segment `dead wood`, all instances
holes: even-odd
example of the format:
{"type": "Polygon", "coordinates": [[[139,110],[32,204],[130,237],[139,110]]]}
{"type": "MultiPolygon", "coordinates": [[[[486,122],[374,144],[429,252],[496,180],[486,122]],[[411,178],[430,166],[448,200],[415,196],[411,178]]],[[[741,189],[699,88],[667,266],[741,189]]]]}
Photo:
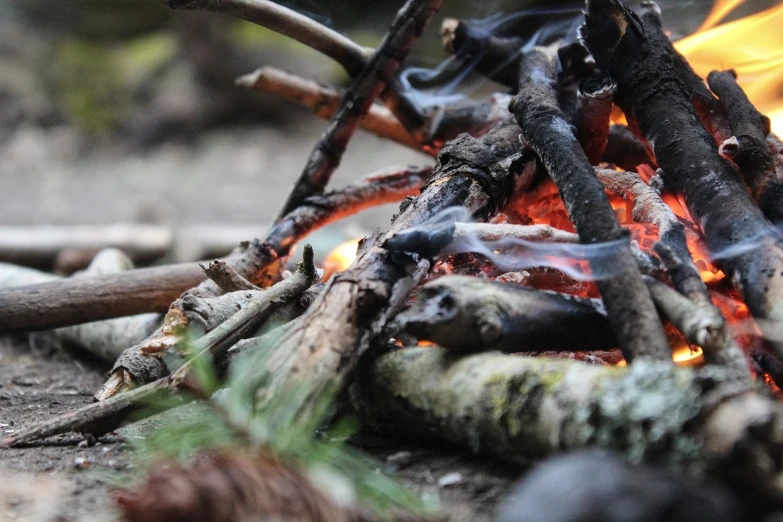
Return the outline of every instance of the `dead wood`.
{"type": "Polygon", "coordinates": [[[596,169],[597,176],[609,191],[633,200],[632,214],[635,221],[654,224],[658,229],[661,242],[654,247],[661,257],[674,285],[687,300],[677,305],[676,298],[663,299],[661,286],[648,279],[648,285],[658,308],[666,307],[664,315],[674,322],[690,341],[702,347],[708,363],[720,364],[731,368],[747,378],[751,378],[747,362],[741,350],[734,341],[725,319],[719,309],[713,304],[706,285],[703,281],[688,249],[684,227],[672,210],[661,198],[658,192],[643,181],[637,174],[606,169],[596,169]],[[703,323],[694,331],[694,325],[682,320],[671,319],[682,312],[703,323]],[[693,307],[699,307],[698,314],[688,311],[693,307]]]}
{"type": "Polygon", "coordinates": [[[472,26],[466,22],[451,18],[445,18],[441,26],[441,40],[443,48],[457,59],[468,63],[485,76],[491,79],[509,87],[514,91],[519,87],[518,81],[524,43],[520,37],[500,37],[492,35],[489,31],[483,30],[472,26]]]}
{"type": "Polygon", "coordinates": [[[613,106],[613,98],[616,86],[611,78],[598,75],[588,75],[580,82],[576,97],[576,105],[572,121],[576,129],[576,135],[588,159],[592,165],[597,165],[601,162],[608,143],[610,128],[610,119],[613,106]]]}
{"type": "Polygon", "coordinates": [[[116,273],[65,279],[11,288],[0,289],[0,332],[42,330],[150,312],[165,312],[169,304],[184,291],[193,287],[205,279],[203,272],[195,262],[154,268],[130,270],[116,273]]]}
{"type": "Polygon", "coordinates": [[[783,499],[778,462],[782,441],[783,407],[774,400],[748,389],[746,381],[736,381],[730,371],[710,366],[698,370],[642,359],[626,368],[591,366],[580,362],[488,353],[467,356],[437,347],[398,349],[374,359],[363,361],[354,393],[355,402],[367,423],[380,432],[448,441],[500,457],[525,461],[563,451],[587,448],[601,448],[618,451],[631,461],[664,462],[679,469],[716,474],[741,491],[754,490],[759,497],[779,505],[783,499]]]}
{"type": "MultiPolygon", "coordinates": [[[[103,319],[146,312],[165,312],[170,304],[186,290],[196,296],[207,297],[220,294],[220,290],[214,282],[207,280],[201,268],[195,263],[182,264],[128,271],[115,274],[57,281],[26,287],[0,290],[0,333],[16,330],[47,329],[103,319]]],[[[386,170],[345,188],[315,197],[271,228],[265,242],[255,241],[242,245],[224,260],[238,273],[253,283],[267,287],[278,275],[277,265],[286,257],[295,243],[313,230],[373,206],[395,202],[407,196],[415,194],[431,172],[431,167],[400,167],[386,170]]]]}
{"type": "MultiPolygon", "coordinates": [[[[101,401],[140,383],[147,383],[162,377],[172,370],[172,363],[166,360],[166,356],[176,364],[181,363],[181,357],[185,355],[199,356],[209,352],[211,361],[219,365],[230,347],[240,340],[253,336],[267,320],[275,309],[286,303],[294,300],[315,282],[317,274],[313,261],[314,254],[310,246],[306,244],[303,254],[303,260],[294,274],[264,291],[242,291],[210,299],[202,299],[186,296],[169,311],[164,328],[138,345],[124,351],[111,370],[109,378],[96,395],[96,399],[101,401]]],[[[181,382],[189,376],[189,363],[185,363],[170,378],[174,387],[179,388],[181,382]]]]}
{"type": "MultiPolygon", "coordinates": [[[[338,110],[343,94],[332,88],[321,84],[315,81],[303,78],[272,67],[263,67],[252,73],[238,78],[236,83],[241,86],[271,93],[313,110],[316,116],[322,119],[331,119],[338,110]]],[[[364,117],[360,119],[359,126],[366,131],[376,135],[415,149],[421,149],[421,143],[411,135],[387,107],[377,104],[372,104],[364,117]]]]}
{"type": "MultiPolygon", "coordinates": [[[[198,391],[200,386],[191,378],[192,361],[187,359],[171,376],[154,373],[166,368],[160,359],[143,355],[136,346],[137,357],[133,359],[127,349],[117,362],[112,376],[102,389],[99,401],[68,413],[21,430],[13,436],[0,441],[0,448],[21,444],[69,432],[89,433],[99,435],[115,430],[129,419],[138,420],[178,404],[165,399],[179,396],[172,393],[185,390],[198,391]],[[129,376],[131,369],[118,366],[121,362],[133,366],[133,370],[142,372],[134,378],[129,376]],[[134,387],[137,382],[147,382],[142,386],[134,387]],[[149,365],[154,360],[160,365],[149,365]]],[[[304,250],[303,260],[298,269],[292,276],[260,294],[242,311],[233,315],[206,335],[190,343],[190,352],[195,357],[203,357],[207,352],[216,363],[225,357],[229,348],[242,339],[250,337],[272,318],[276,310],[309,306],[311,297],[305,293],[317,276],[313,261],[312,249],[307,245],[304,250]]]]}
{"type": "Polygon", "coordinates": [[[720,99],[729,121],[732,136],[720,144],[719,151],[722,156],[736,163],[746,182],[750,186],[753,196],[768,219],[776,224],[783,220],[783,181],[776,176],[775,164],[772,151],[766,139],[770,132],[770,120],[756,109],[736,81],[736,71],[712,71],[707,78],[708,86],[720,99]]]}
{"type": "Polygon", "coordinates": [[[652,162],[645,145],[626,125],[610,125],[609,134],[607,140],[606,148],[602,157],[602,161],[613,164],[626,171],[635,172],[638,166],[644,164],[651,164],[652,162]]]}
{"type": "Polygon", "coordinates": [[[617,0],[590,0],[582,37],[600,68],[612,75],[618,85],[615,101],[639,128],[649,143],[657,163],[663,170],[663,179],[667,188],[683,195],[689,212],[704,233],[709,250],[720,258],[715,260],[739,285],[750,311],[755,317],[775,323],[783,322],[783,254],[778,242],[781,235],[769,223],[737,177],[733,166],[719,155],[715,139],[702,125],[691,100],[702,98],[704,85],[673,46],[659,25],[640,18],[617,0]]]}
{"type": "Polygon", "coordinates": [[[170,8],[191,9],[203,9],[213,11],[224,12],[284,35],[310,47],[336,61],[352,76],[359,74],[366,62],[370,50],[359,45],[343,35],[317,22],[310,18],[284,6],[268,0],[162,0],[170,8]]]}
{"type": "MultiPolygon", "coordinates": [[[[537,154],[557,186],[581,241],[587,244],[621,240],[628,241],[628,233],[621,228],[602,186],[558,105],[555,87],[555,60],[542,50],[535,50],[523,61],[519,93],[512,101],[510,107],[522,130],[520,139],[537,154]]],[[[611,271],[616,276],[598,282],[616,338],[627,360],[631,362],[637,357],[649,357],[653,359],[670,361],[670,349],[650,295],[642,279],[628,243],[603,260],[590,260],[596,269],[607,273],[611,271]]]]}
{"type": "MultiPolygon", "coordinates": [[[[99,358],[112,362],[117,358],[125,347],[139,342],[144,339],[158,327],[162,321],[160,314],[151,313],[93,322],[56,329],[52,333],[61,340],[79,346],[99,358]]],[[[41,283],[60,279],[61,277],[32,269],[0,263],[0,288],[41,283]]],[[[74,276],[78,276],[114,273],[133,268],[133,264],[125,254],[115,249],[106,249],[96,254],[87,270],[74,276]]]]}
{"type": "MultiPolygon", "coordinates": [[[[366,131],[401,144],[435,156],[445,141],[453,139],[463,132],[479,135],[508,115],[508,98],[500,93],[483,100],[465,100],[455,104],[431,106],[421,111],[422,119],[415,127],[404,127],[387,107],[377,104],[372,104],[364,118],[359,121],[359,126],[366,131]]],[[[271,67],[264,67],[238,79],[237,84],[265,92],[269,92],[313,110],[317,117],[329,120],[338,110],[343,94],[332,88],[271,67]]]]}
{"type": "Polygon", "coordinates": [[[209,279],[213,281],[223,292],[231,292],[243,290],[260,290],[259,287],[249,282],[224,261],[220,260],[215,260],[206,266],[202,264],[200,265],[209,279]]]}
{"type": "Polygon", "coordinates": [[[281,342],[275,346],[264,370],[255,373],[268,383],[261,398],[262,402],[272,399],[280,390],[276,383],[284,382],[288,385],[301,385],[302,393],[292,410],[304,415],[326,388],[341,387],[349,373],[354,369],[359,356],[380,333],[387,320],[404,302],[405,297],[429,267],[429,263],[413,255],[396,255],[381,247],[384,241],[396,233],[434,218],[450,207],[462,206],[478,220],[484,220],[502,208],[516,185],[525,186],[532,178],[534,163],[520,154],[516,125],[510,120],[479,138],[463,135],[446,145],[440,153],[438,166],[418,197],[406,200],[388,231],[366,240],[360,248],[359,256],[345,272],[335,275],[313,305],[295,322],[281,342]]]}
{"type": "Polygon", "coordinates": [[[497,350],[505,352],[578,351],[607,350],[617,345],[602,305],[587,299],[466,276],[445,276],[423,286],[417,295],[415,302],[395,317],[389,329],[409,335],[419,340],[426,340],[447,348],[465,351],[478,351],[497,350]]]}
{"type": "MultiPolygon", "coordinates": [[[[436,14],[444,0],[407,0],[396,16],[387,33],[375,52],[365,65],[341,100],[339,107],[313,149],[306,165],[279,214],[280,219],[297,208],[310,196],[321,193],[326,186],[333,172],[339,164],[343,153],[358,125],[359,120],[366,114],[376,99],[388,86],[416,40],[432,17],[436,14]]],[[[401,121],[406,128],[415,128],[419,122],[401,121]]],[[[391,110],[399,115],[392,103],[391,110]]]]}

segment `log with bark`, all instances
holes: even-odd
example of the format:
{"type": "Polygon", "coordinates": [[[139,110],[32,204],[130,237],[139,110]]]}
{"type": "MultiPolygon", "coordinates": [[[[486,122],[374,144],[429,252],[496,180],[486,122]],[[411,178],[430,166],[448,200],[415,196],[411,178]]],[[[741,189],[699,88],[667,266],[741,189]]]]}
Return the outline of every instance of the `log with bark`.
{"type": "Polygon", "coordinates": [[[632,462],[664,462],[678,469],[716,474],[742,493],[779,506],[783,500],[778,460],[783,444],[783,405],[749,388],[747,384],[719,367],[683,368],[643,359],[625,368],[591,366],[575,361],[546,359],[491,353],[464,356],[438,347],[404,348],[364,360],[352,396],[365,421],[382,433],[446,441],[470,447],[474,451],[522,461],[573,449],[602,448],[618,451],[632,462]]]}
{"type": "MultiPolygon", "coordinates": [[[[75,345],[101,359],[113,363],[127,346],[139,343],[162,324],[161,314],[149,313],[119,318],[92,322],[52,330],[53,335],[62,341],[75,345]]],[[[106,249],[98,253],[85,271],[75,274],[74,277],[83,277],[93,275],[118,273],[133,268],[133,262],[122,252],[115,249],[106,249]]],[[[32,269],[0,263],[0,287],[11,287],[57,280],[61,277],[32,269]]]]}
{"type": "MultiPolygon", "coordinates": [[[[659,24],[637,15],[617,0],[589,0],[585,24],[580,34],[599,67],[611,75],[619,86],[614,100],[628,117],[643,133],[658,164],[662,169],[663,181],[668,189],[682,194],[689,212],[704,233],[708,247],[722,268],[737,281],[750,311],[755,317],[777,324],[783,321],[783,252],[779,244],[780,234],[767,220],[739,179],[732,164],[720,156],[715,139],[702,124],[692,100],[712,96],[684,59],[674,48],[659,24]]],[[[775,342],[777,350],[783,354],[783,344],[775,342]]]]}
{"type": "Polygon", "coordinates": [[[390,332],[399,331],[420,340],[434,342],[441,346],[463,351],[477,351],[498,350],[506,352],[577,351],[607,350],[617,346],[601,302],[553,292],[548,292],[467,276],[445,276],[423,286],[418,292],[415,303],[396,316],[389,327],[390,332]]]}

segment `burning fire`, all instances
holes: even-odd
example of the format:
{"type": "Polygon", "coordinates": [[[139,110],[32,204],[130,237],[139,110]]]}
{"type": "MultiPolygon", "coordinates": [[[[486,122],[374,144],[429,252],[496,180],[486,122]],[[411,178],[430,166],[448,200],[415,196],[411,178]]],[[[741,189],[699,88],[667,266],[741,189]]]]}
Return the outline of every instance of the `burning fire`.
{"type": "Polygon", "coordinates": [[[324,280],[328,279],[332,274],[346,270],[356,258],[359,243],[359,239],[351,239],[335,247],[327,256],[324,261],[323,266],[325,272],[323,276],[324,280]]]}
{"type": "Polygon", "coordinates": [[[773,132],[783,134],[783,30],[783,5],[734,21],[720,25],[716,25],[745,1],[743,0],[718,0],[698,32],[675,43],[676,49],[685,56],[698,74],[703,77],[715,69],[735,69],[738,74],[738,81],[756,107],[771,119],[773,132]]]}
{"type": "MultiPolygon", "coordinates": [[[[738,81],[756,107],[771,119],[773,132],[783,135],[783,30],[783,5],[734,21],[718,25],[746,0],[717,0],[701,27],[694,34],[676,42],[675,46],[687,59],[700,76],[705,77],[713,70],[735,69],[738,74],[738,81]]],[[[711,287],[714,301],[727,317],[739,343],[746,348],[759,341],[760,331],[749,316],[746,305],[721,283],[725,275],[710,263],[707,250],[684,205],[672,194],[663,194],[663,199],[686,225],[689,248],[705,282],[711,287]]],[[[551,180],[545,180],[518,201],[527,216],[535,223],[550,225],[569,232],[573,229],[557,190],[551,180]]],[[[655,228],[633,222],[628,200],[610,194],[610,199],[621,223],[631,231],[633,238],[643,250],[650,252],[655,241],[659,239],[655,228]]],[[[327,276],[346,269],[356,257],[358,240],[351,240],[340,245],[329,254],[324,264],[327,276]]],[[[680,340],[673,342],[672,358],[675,363],[682,366],[697,366],[705,363],[702,349],[680,340]]],[[[638,174],[647,182],[656,173],[650,168],[642,165],[638,174]]],[[[611,119],[616,123],[624,123],[624,116],[617,110],[611,119]]],[[[591,295],[589,285],[576,292],[584,297],[591,295]]],[[[433,344],[426,341],[420,341],[420,345],[427,346],[433,344]]],[[[620,360],[617,366],[624,366],[626,361],[620,360]]]]}

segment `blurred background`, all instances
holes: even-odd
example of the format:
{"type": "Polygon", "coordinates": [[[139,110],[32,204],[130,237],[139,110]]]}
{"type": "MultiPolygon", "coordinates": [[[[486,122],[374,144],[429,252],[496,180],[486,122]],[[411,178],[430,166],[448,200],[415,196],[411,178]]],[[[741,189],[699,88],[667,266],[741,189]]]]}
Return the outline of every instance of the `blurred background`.
{"type": "MultiPolygon", "coordinates": [[[[0,226],[141,223],[174,227],[208,225],[232,243],[235,236],[262,235],[302,168],[325,123],[305,110],[272,96],[234,86],[234,78],[268,64],[342,88],[348,80],[341,67],[306,47],[258,26],[216,13],[170,10],[158,0],[0,0],[0,226]]],[[[504,17],[514,22],[499,28],[531,36],[544,25],[577,18],[582,1],[449,0],[415,47],[406,67],[435,68],[448,57],[440,46],[438,30],[444,16],[488,20],[493,24],[504,17]]],[[[342,32],[363,45],[376,46],[402,1],[296,0],[284,4],[342,32]]],[[[391,165],[432,163],[431,158],[358,131],[329,187],[335,188],[391,165]]],[[[363,235],[387,223],[395,208],[374,210],[318,233],[316,249],[327,250],[344,240],[363,235]]],[[[674,39],[694,32],[714,4],[711,0],[670,1],[661,3],[666,24],[674,39]]],[[[457,94],[472,95],[497,88],[481,78],[472,76],[431,93],[435,98],[457,94]]],[[[729,21],[775,5],[774,1],[750,0],[731,13],[729,21]]],[[[198,255],[185,244],[178,256],[198,255]]]]}

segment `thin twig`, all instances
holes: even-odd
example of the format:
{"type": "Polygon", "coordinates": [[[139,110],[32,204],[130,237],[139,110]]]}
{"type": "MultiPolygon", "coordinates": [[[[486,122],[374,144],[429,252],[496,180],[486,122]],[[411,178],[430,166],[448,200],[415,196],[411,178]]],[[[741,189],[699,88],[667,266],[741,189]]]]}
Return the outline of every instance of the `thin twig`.
{"type": "Polygon", "coordinates": [[[340,106],[313,150],[304,169],[279,214],[279,219],[295,209],[309,196],[322,192],[326,186],[333,172],[339,164],[345,149],[356,129],[359,121],[367,112],[375,100],[386,87],[426,25],[439,9],[444,0],[408,0],[398,13],[389,30],[377,50],[343,98],[340,106]]]}
{"type": "Polygon", "coordinates": [[[225,293],[243,290],[259,290],[259,287],[249,282],[224,261],[220,260],[215,260],[207,265],[199,264],[209,279],[213,281],[225,293]]]}
{"type": "Polygon", "coordinates": [[[268,0],[162,0],[165,4],[172,8],[191,9],[201,9],[213,11],[224,12],[264,27],[300,42],[335,60],[352,76],[358,75],[364,66],[372,50],[359,45],[343,35],[293,10],[268,0]]]}

